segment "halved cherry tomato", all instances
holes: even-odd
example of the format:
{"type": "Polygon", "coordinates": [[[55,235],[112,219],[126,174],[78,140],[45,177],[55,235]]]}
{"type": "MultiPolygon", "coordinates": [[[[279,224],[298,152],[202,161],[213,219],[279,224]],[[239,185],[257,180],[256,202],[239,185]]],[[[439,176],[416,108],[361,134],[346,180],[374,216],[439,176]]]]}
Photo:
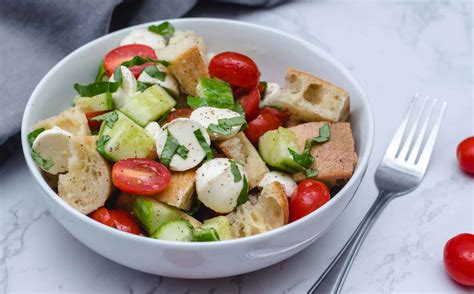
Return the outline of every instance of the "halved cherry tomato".
{"type": "Polygon", "coordinates": [[[274,116],[264,113],[260,113],[256,118],[248,123],[248,128],[243,131],[247,137],[252,143],[252,144],[257,145],[259,139],[262,135],[268,131],[276,129],[281,126],[280,121],[274,116]]]}
{"type": "Polygon", "coordinates": [[[129,69],[132,73],[137,80],[138,78],[144,69],[149,66],[156,64],[152,62],[148,62],[141,65],[136,65],[129,68],[129,69]]]}
{"type": "Polygon", "coordinates": [[[247,121],[251,121],[252,120],[257,116],[259,112],[260,94],[258,88],[255,88],[252,90],[247,94],[241,97],[240,102],[245,113],[245,117],[247,121]]]}
{"type": "Polygon", "coordinates": [[[85,113],[85,115],[87,119],[90,130],[93,131],[99,130],[101,126],[102,121],[93,120],[91,119],[97,116],[101,115],[109,111],[99,111],[97,112],[93,112],[85,113]]]}
{"type": "Polygon", "coordinates": [[[447,271],[451,278],[452,278],[459,283],[468,286],[474,286],[474,235],[465,233],[464,234],[460,234],[454,237],[447,242],[444,248],[444,264],[447,271]]]}
{"type": "Polygon", "coordinates": [[[112,180],[115,186],[124,192],[132,194],[149,195],[156,195],[165,189],[171,180],[171,175],[168,169],[162,164],[150,159],[133,158],[118,161],[113,165],[112,172],[112,180]]]}
{"type": "Polygon", "coordinates": [[[260,72],[254,61],[248,57],[242,54],[234,52],[224,52],[219,54],[218,54],[211,59],[209,63],[209,72],[212,77],[218,78],[227,82],[233,86],[243,88],[255,88],[259,82],[260,72]]]}
{"type": "Polygon", "coordinates": [[[459,164],[462,170],[466,172],[467,173],[474,175],[474,136],[472,137],[467,138],[460,143],[457,148],[457,156],[459,164]]]}
{"type": "MultiPolygon", "coordinates": [[[[138,56],[144,57],[146,58],[157,59],[155,52],[151,47],[145,45],[137,44],[132,44],[128,45],[121,46],[111,50],[105,57],[103,61],[103,65],[107,76],[110,77],[118,66],[124,62],[133,59],[133,57],[138,56]]],[[[135,74],[138,71],[134,69],[135,66],[129,69],[135,74]]]]}
{"type": "Polygon", "coordinates": [[[267,113],[274,116],[278,118],[283,126],[287,124],[288,121],[290,116],[290,112],[286,109],[284,109],[280,110],[272,107],[265,107],[260,110],[260,113],[267,113]]]}
{"type": "Polygon", "coordinates": [[[141,234],[141,230],[139,226],[133,217],[126,212],[122,210],[109,210],[105,207],[101,207],[90,214],[90,217],[99,222],[122,231],[138,235],[141,234]]]}
{"type": "Polygon", "coordinates": [[[251,88],[242,88],[231,86],[234,98],[235,99],[237,99],[247,94],[251,91],[251,88]]]}
{"type": "Polygon", "coordinates": [[[330,192],[327,186],[323,183],[319,181],[309,179],[304,181],[300,182],[296,190],[290,199],[290,208],[289,210],[290,214],[289,218],[291,222],[295,221],[309,214],[319,208],[323,205],[330,200],[330,192]]]}
{"type": "Polygon", "coordinates": [[[168,123],[177,118],[189,118],[193,110],[190,108],[179,108],[181,109],[177,109],[169,114],[167,118],[164,120],[163,124],[164,124],[168,123]]]}

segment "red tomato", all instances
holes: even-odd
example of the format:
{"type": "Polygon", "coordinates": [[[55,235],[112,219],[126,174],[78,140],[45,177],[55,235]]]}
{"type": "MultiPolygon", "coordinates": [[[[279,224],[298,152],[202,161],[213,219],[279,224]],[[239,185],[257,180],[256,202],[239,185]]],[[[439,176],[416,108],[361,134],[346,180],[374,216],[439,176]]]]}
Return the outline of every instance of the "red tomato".
{"type": "Polygon", "coordinates": [[[474,235],[465,233],[464,234],[460,234],[454,237],[447,242],[444,248],[444,265],[450,277],[459,283],[468,286],[474,286],[474,235]]]}
{"type": "MultiPolygon", "coordinates": [[[[155,52],[151,47],[144,45],[136,44],[127,45],[121,46],[111,50],[105,57],[103,61],[103,65],[107,76],[110,77],[118,66],[124,62],[133,59],[133,57],[138,56],[148,58],[157,59],[155,52]]],[[[135,67],[132,67],[131,70],[136,72],[138,70],[132,69],[135,67]]]]}
{"type": "Polygon", "coordinates": [[[290,112],[286,109],[279,110],[275,108],[271,107],[265,107],[260,110],[260,113],[267,113],[276,117],[279,119],[282,125],[286,125],[288,121],[290,116],[290,112]]]}
{"type": "Polygon", "coordinates": [[[252,90],[247,94],[241,97],[240,102],[245,113],[245,117],[247,121],[251,121],[252,120],[257,116],[259,112],[260,94],[258,88],[255,88],[252,90]]]}
{"type": "Polygon", "coordinates": [[[244,132],[248,139],[255,145],[257,145],[259,139],[265,132],[276,129],[281,126],[280,121],[274,116],[264,113],[260,113],[256,118],[248,123],[248,128],[245,129],[244,132]]]}
{"type": "Polygon", "coordinates": [[[212,77],[218,78],[227,82],[233,86],[243,88],[255,88],[259,82],[260,72],[254,61],[248,57],[239,53],[233,52],[223,52],[213,57],[209,63],[209,72],[212,77]]]}
{"type": "Polygon", "coordinates": [[[323,183],[319,181],[313,180],[305,180],[300,182],[296,190],[292,196],[290,200],[290,222],[295,221],[307,215],[316,210],[330,200],[330,192],[327,186],[323,183]]]}
{"type": "Polygon", "coordinates": [[[132,73],[137,80],[143,70],[147,67],[156,64],[152,62],[148,62],[141,65],[136,65],[129,68],[132,73]]]}
{"type": "Polygon", "coordinates": [[[189,118],[193,110],[190,108],[179,108],[181,109],[177,109],[169,114],[167,118],[164,120],[163,124],[164,124],[168,123],[177,118],[189,118]]]}
{"type": "Polygon", "coordinates": [[[460,143],[457,148],[457,156],[459,164],[462,170],[466,172],[467,173],[474,175],[474,136],[472,137],[467,138],[460,143]]]}
{"type": "Polygon", "coordinates": [[[232,86],[231,88],[232,88],[233,95],[235,99],[242,97],[244,95],[248,94],[251,90],[252,89],[245,88],[241,88],[232,86]]]}
{"type": "Polygon", "coordinates": [[[87,118],[89,127],[91,131],[95,131],[100,129],[102,121],[92,120],[92,118],[101,115],[109,111],[99,111],[97,112],[93,112],[85,113],[85,115],[87,118]]]}
{"type": "Polygon", "coordinates": [[[149,195],[156,195],[165,189],[171,180],[171,174],[165,166],[153,160],[138,158],[131,158],[118,161],[113,165],[112,172],[112,180],[115,186],[124,192],[132,194],[149,195]]]}
{"type": "Polygon", "coordinates": [[[101,207],[90,214],[90,217],[99,222],[106,225],[117,229],[126,232],[139,235],[141,234],[141,230],[139,226],[136,222],[131,215],[122,210],[109,210],[105,207],[101,207]]]}

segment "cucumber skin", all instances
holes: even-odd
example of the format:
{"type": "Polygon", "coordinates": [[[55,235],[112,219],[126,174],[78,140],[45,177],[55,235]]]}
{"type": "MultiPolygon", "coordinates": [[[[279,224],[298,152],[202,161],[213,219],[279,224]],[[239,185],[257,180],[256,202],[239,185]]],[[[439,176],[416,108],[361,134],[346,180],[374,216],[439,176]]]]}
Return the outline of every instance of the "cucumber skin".
{"type": "Polygon", "coordinates": [[[228,218],[224,216],[219,216],[205,220],[202,226],[200,227],[203,229],[207,229],[212,228],[212,229],[216,230],[220,240],[228,240],[233,239],[231,231],[231,227],[228,218]]]}
{"type": "Polygon", "coordinates": [[[86,97],[76,96],[74,99],[74,105],[79,107],[82,111],[87,112],[95,112],[112,110],[114,109],[114,105],[112,97],[110,93],[105,93],[90,97],[86,97]]]}
{"type": "Polygon", "coordinates": [[[207,242],[220,241],[220,238],[218,232],[213,228],[208,228],[202,229],[204,228],[199,228],[194,230],[193,235],[193,241],[198,242],[207,242]]]}
{"type": "Polygon", "coordinates": [[[260,138],[258,146],[259,152],[263,160],[269,165],[279,170],[290,173],[294,173],[302,171],[302,168],[296,163],[288,150],[290,148],[293,150],[298,151],[295,134],[291,130],[281,127],[276,130],[268,131],[260,138]]]}
{"type": "Polygon", "coordinates": [[[154,199],[145,197],[139,197],[135,202],[133,208],[133,213],[150,236],[152,236],[160,227],[163,224],[170,221],[180,220],[181,218],[180,214],[178,209],[172,207],[158,201],[154,199]]]}
{"type": "Polygon", "coordinates": [[[191,224],[187,221],[183,220],[176,220],[172,221],[169,221],[162,224],[155,233],[151,235],[152,238],[173,241],[177,241],[188,242],[193,241],[193,228],[191,224]],[[178,238],[170,238],[170,236],[175,236],[178,238]]]}

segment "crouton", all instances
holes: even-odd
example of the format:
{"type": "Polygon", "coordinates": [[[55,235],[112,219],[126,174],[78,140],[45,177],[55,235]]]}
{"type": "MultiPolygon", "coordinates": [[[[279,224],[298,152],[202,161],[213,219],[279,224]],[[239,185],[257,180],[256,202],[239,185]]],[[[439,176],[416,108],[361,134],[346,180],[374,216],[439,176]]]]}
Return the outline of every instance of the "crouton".
{"type": "Polygon", "coordinates": [[[157,195],[154,196],[157,200],[186,211],[190,209],[192,205],[193,200],[193,196],[195,189],[195,182],[196,174],[194,169],[182,172],[171,171],[171,180],[166,189],[157,195]]]}
{"type": "Polygon", "coordinates": [[[196,89],[200,77],[209,77],[209,76],[206,58],[206,47],[203,39],[192,31],[179,31],[171,38],[167,47],[160,52],[160,59],[169,60],[170,64],[168,68],[172,74],[178,81],[184,93],[192,95],[196,95],[196,89]]]}
{"type": "Polygon", "coordinates": [[[33,127],[33,129],[43,128],[50,129],[54,126],[56,126],[73,134],[74,135],[87,136],[91,135],[86,116],[79,108],[75,107],[71,107],[62,112],[58,115],[53,117],[48,118],[37,123],[33,127]]]}
{"type": "Polygon", "coordinates": [[[73,136],[69,142],[70,156],[68,162],[68,172],[65,174],[60,174],[58,181],[58,195],[71,206],[82,213],[87,214],[102,206],[113,191],[113,187],[111,179],[111,168],[109,164],[96,150],[96,144],[97,136],[73,136]]]}
{"type": "Polygon", "coordinates": [[[235,136],[229,139],[219,142],[218,146],[227,157],[233,159],[238,163],[242,165],[247,175],[250,189],[256,187],[264,176],[269,170],[256,149],[242,132],[240,132],[235,136]]]}
{"type": "MultiPolygon", "coordinates": [[[[321,144],[317,144],[312,147],[311,152],[315,159],[313,166],[320,172],[315,178],[322,181],[329,186],[337,186],[346,183],[352,175],[357,161],[357,155],[355,149],[350,123],[344,122],[339,123],[330,123],[330,140],[321,144]]],[[[319,135],[319,129],[325,123],[319,122],[311,122],[288,128],[295,133],[298,147],[300,152],[303,151],[306,140],[319,135]]],[[[296,174],[293,178],[297,181],[304,179],[303,174],[296,174]]]]}
{"type": "Polygon", "coordinates": [[[231,225],[232,234],[234,238],[239,238],[254,235],[275,229],[288,223],[289,211],[288,201],[282,185],[278,182],[274,182],[264,187],[257,199],[252,199],[241,205],[233,212],[227,215],[228,218],[231,225]]]}
{"type": "Polygon", "coordinates": [[[350,101],[348,93],[343,89],[308,73],[303,72],[293,69],[289,69],[286,74],[286,80],[280,96],[271,96],[270,99],[264,99],[262,105],[273,105],[287,108],[295,119],[305,122],[312,121],[324,121],[339,122],[348,120],[350,109],[350,101]]]}

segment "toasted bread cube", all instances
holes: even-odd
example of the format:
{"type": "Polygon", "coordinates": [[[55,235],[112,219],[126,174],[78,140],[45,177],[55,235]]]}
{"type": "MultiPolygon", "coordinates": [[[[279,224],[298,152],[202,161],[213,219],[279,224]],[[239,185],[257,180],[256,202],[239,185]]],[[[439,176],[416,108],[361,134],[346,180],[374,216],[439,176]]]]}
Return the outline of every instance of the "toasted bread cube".
{"type": "Polygon", "coordinates": [[[166,189],[159,194],[154,196],[158,200],[167,204],[178,208],[186,211],[190,209],[192,205],[193,200],[193,196],[195,189],[195,182],[196,174],[194,169],[190,170],[181,172],[171,171],[171,180],[166,189]]]}
{"type": "Polygon", "coordinates": [[[44,120],[37,122],[33,127],[33,129],[43,128],[50,129],[54,126],[56,126],[73,134],[74,135],[89,136],[91,134],[85,114],[77,107],[70,107],[56,116],[48,118],[44,120]]]}
{"type": "Polygon", "coordinates": [[[219,147],[228,158],[233,159],[238,163],[242,165],[247,175],[250,189],[256,187],[264,176],[269,170],[256,149],[242,132],[240,132],[235,136],[229,139],[222,141],[218,143],[219,147]]]}
{"type": "MultiPolygon", "coordinates": [[[[311,148],[311,153],[315,159],[313,166],[320,172],[315,178],[324,182],[329,186],[335,186],[346,183],[352,175],[357,161],[357,156],[354,145],[354,140],[352,134],[350,123],[346,122],[339,123],[330,123],[330,139],[326,143],[316,144],[311,148]]],[[[319,128],[323,126],[324,122],[312,122],[298,125],[289,129],[295,133],[298,147],[300,152],[304,150],[305,141],[309,138],[315,137],[319,135],[319,128]]],[[[296,174],[293,178],[297,181],[304,179],[303,174],[296,174]]]]}
{"type": "Polygon", "coordinates": [[[113,188],[111,177],[111,169],[110,165],[96,150],[96,144],[97,136],[73,136],[69,142],[70,156],[68,162],[68,172],[65,174],[60,174],[58,178],[58,195],[71,206],[82,213],[88,214],[100,207],[104,205],[107,198],[111,195],[113,188]]]}
{"type": "Polygon", "coordinates": [[[289,69],[286,74],[286,80],[280,96],[272,96],[271,99],[263,99],[263,105],[274,105],[284,107],[288,109],[295,120],[299,120],[304,122],[313,121],[324,121],[339,122],[348,120],[350,109],[350,101],[348,93],[343,89],[331,83],[310,74],[293,69],[289,69]]]}

